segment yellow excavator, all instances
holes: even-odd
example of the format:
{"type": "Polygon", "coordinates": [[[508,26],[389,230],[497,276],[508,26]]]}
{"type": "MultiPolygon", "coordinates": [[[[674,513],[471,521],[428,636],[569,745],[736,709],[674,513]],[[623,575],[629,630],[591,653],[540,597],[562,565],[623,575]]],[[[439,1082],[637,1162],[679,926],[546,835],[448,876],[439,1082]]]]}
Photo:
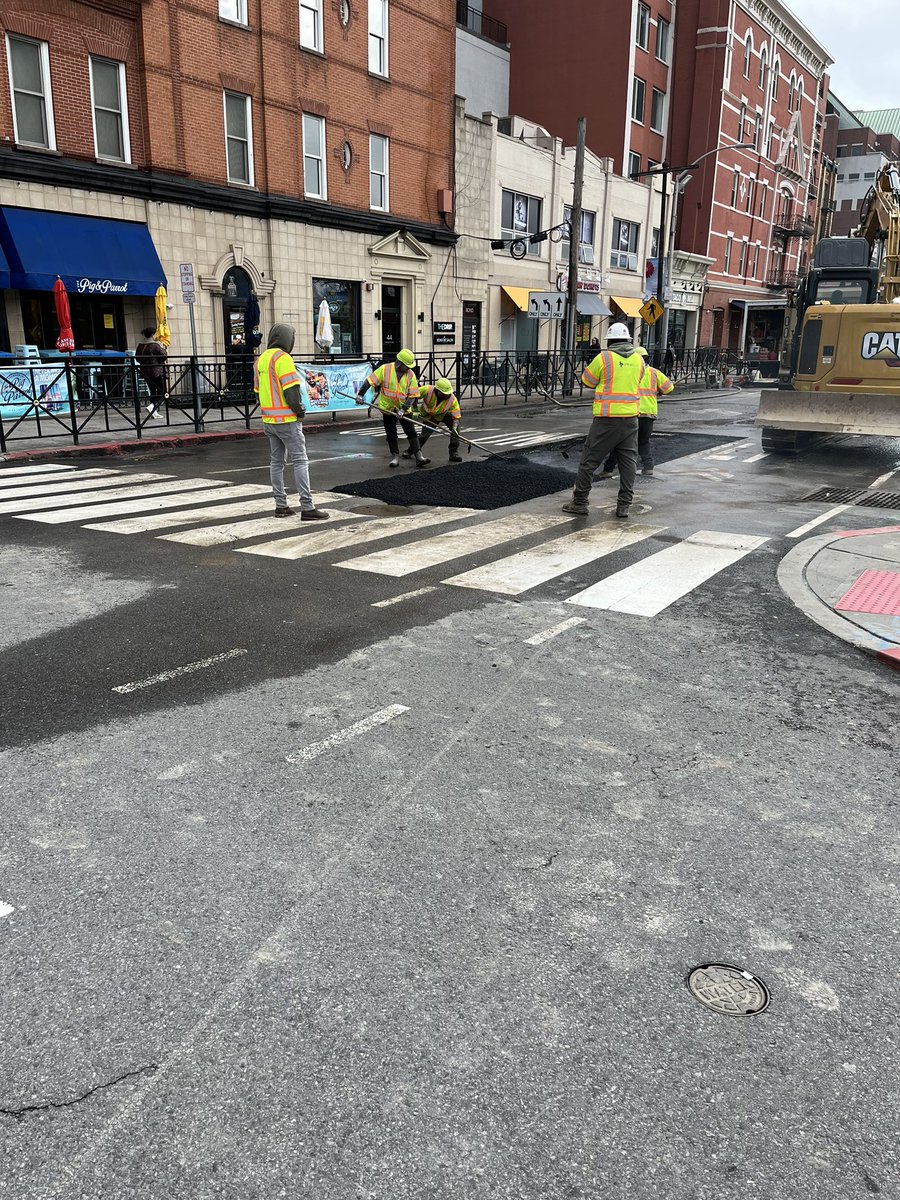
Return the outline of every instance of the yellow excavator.
{"type": "Polygon", "coordinates": [[[823,238],[815,247],[812,266],[791,298],[786,318],[785,351],[778,387],[763,392],[755,424],[762,426],[762,449],[777,453],[795,453],[818,435],[861,434],[900,437],[900,164],[883,167],[863,204],[860,225],[851,238],[823,238]]]}

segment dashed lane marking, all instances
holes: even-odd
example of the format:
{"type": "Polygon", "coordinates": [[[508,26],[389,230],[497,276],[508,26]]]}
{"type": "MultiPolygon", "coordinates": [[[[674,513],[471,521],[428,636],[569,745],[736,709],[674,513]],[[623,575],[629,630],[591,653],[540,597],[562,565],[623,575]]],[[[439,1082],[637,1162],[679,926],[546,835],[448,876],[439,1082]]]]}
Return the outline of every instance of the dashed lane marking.
{"type": "Polygon", "coordinates": [[[399,704],[394,704],[367,717],[347,728],[331,735],[322,741],[313,743],[301,750],[287,756],[286,761],[292,764],[306,763],[335,748],[344,745],[359,736],[390,721],[408,711],[410,707],[399,704]]]}
{"type": "Polygon", "coordinates": [[[543,631],[525,640],[524,645],[539,646],[580,624],[585,623],[585,618],[575,617],[571,617],[546,630],[543,631]]]}
{"type": "Polygon", "coordinates": [[[850,504],[842,504],[831,509],[791,531],[785,535],[789,538],[797,538],[850,508],[850,504]]]}
{"type": "Polygon", "coordinates": [[[144,679],[112,687],[112,691],[119,694],[128,694],[169,681],[175,678],[214,666],[218,664],[247,654],[247,650],[242,648],[237,648],[202,660],[186,664],[144,679]]]}
{"type": "Polygon", "coordinates": [[[435,586],[426,586],[400,595],[372,603],[371,607],[388,607],[421,596],[428,594],[437,590],[435,586]]]}

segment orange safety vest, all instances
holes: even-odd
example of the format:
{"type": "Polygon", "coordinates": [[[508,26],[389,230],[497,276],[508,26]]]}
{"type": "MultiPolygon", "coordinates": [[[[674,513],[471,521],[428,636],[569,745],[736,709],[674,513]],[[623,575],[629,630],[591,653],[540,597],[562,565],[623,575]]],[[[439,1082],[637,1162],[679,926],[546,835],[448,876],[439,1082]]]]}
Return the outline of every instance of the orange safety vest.
{"type": "Polygon", "coordinates": [[[274,424],[297,422],[297,415],[286,402],[284,395],[285,388],[301,381],[291,354],[278,348],[272,348],[263,352],[256,361],[254,369],[254,390],[258,395],[262,422],[274,424]]]}
{"type": "Polygon", "coordinates": [[[438,390],[432,385],[427,385],[419,388],[418,394],[421,407],[429,418],[435,421],[442,421],[446,415],[455,420],[461,420],[461,412],[459,402],[456,396],[452,393],[448,396],[438,390]]]}
{"type": "Polygon", "coordinates": [[[671,394],[674,390],[674,385],[668,377],[661,371],[653,367],[646,367],[641,386],[640,415],[656,417],[658,413],[657,397],[671,394]]]}
{"type": "Polygon", "coordinates": [[[370,386],[379,390],[379,395],[375,403],[382,412],[391,413],[397,412],[407,400],[413,400],[418,397],[419,387],[418,381],[413,371],[409,370],[400,378],[395,362],[375,368],[366,378],[370,386]]]}
{"type": "Polygon", "coordinates": [[[645,370],[643,358],[636,354],[624,357],[605,349],[585,369],[582,375],[582,382],[596,391],[592,412],[594,417],[637,417],[640,411],[641,385],[645,370]]]}

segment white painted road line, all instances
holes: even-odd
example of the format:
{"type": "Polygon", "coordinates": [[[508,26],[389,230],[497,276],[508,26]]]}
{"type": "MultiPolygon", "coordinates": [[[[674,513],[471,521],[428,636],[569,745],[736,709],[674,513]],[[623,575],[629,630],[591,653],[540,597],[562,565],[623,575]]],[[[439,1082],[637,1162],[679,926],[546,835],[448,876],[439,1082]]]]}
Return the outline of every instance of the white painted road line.
{"type": "Polygon", "coordinates": [[[790,538],[797,538],[843,512],[852,506],[849,504],[843,504],[833,508],[786,534],[790,538]]]}
{"type": "Polygon", "coordinates": [[[467,518],[476,515],[476,510],[461,508],[438,508],[404,517],[376,518],[361,525],[311,532],[304,536],[284,538],[250,547],[238,547],[234,553],[257,555],[294,560],[322,553],[331,552],[433,526],[467,518]]]}
{"type": "Polygon", "coordinates": [[[15,910],[13,906],[9,905],[4,902],[0,901],[0,919],[10,916],[15,910]]]}
{"type": "Polygon", "coordinates": [[[585,622],[586,618],[575,617],[571,617],[548,629],[525,640],[524,645],[539,646],[567,631],[567,630],[585,622]]]}
{"type": "Polygon", "coordinates": [[[342,568],[400,577],[478,552],[517,538],[541,532],[552,527],[566,523],[569,519],[562,513],[550,515],[518,514],[444,533],[399,547],[379,551],[335,564],[342,568]]]}
{"type": "Polygon", "coordinates": [[[747,463],[752,463],[763,460],[769,456],[767,452],[763,452],[752,456],[742,460],[747,463]]]}
{"type": "MultiPolygon", "coordinates": [[[[237,496],[256,494],[270,490],[260,485],[220,486],[207,490],[196,490],[176,495],[150,496],[144,499],[125,500],[109,504],[98,504],[89,507],[23,515],[16,519],[51,524],[85,521],[100,518],[123,516],[145,512],[153,512],[205,503],[209,504],[237,496]]],[[[211,516],[218,510],[209,510],[211,516]]]]}
{"type": "Polygon", "coordinates": [[[372,607],[386,607],[436,591],[438,589],[433,586],[426,586],[400,595],[376,602],[373,602],[372,607]]]}
{"type": "MultiPolygon", "coordinates": [[[[15,500],[41,497],[44,504],[50,506],[74,493],[89,492],[93,490],[153,483],[172,480],[172,475],[155,473],[142,473],[131,475],[115,475],[111,477],[86,479],[67,476],[62,479],[55,478],[50,482],[21,487],[10,493],[4,493],[4,498],[15,500]]],[[[76,496],[76,501],[80,503],[80,497],[76,496]]]]}
{"type": "Polygon", "coordinates": [[[46,472],[68,472],[77,470],[74,465],[64,464],[41,463],[31,465],[12,467],[6,467],[0,468],[0,475],[4,478],[13,474],[20,475],[34,474],[46,472]]]}
{"type": "Polygon", "coordinates": [[[107,503],[114,500],[147,496],[154,496],[159,494],[185,491],[214,486],[221,481],[205,479],[174,480],[170,479],[163,482],[130,488],[126,487],[88,492],[69,498],[63,495],[25,500],[0,500],[0,515],[4,515],[45,510],[53,510],[92,503],[107,503]]]}
{"type": "Polygon", "coordinates": [[[879,477],[870,484],[868,490],[874,490],[881,487],[900,471],[900,468],[896,468],[879,477]]]}
{"type": "Polygon", "coordinates": [[[346,729],[336,732],[320,742],[313,743],[301,750],[287,756],[286,761],[293,764],[300,764],[310,762],[324,753],[344,744],[378,726],[385,724],[405,712],[409,711],[408,705],[394,704],[363,719],[346,729]]]}
{"type": "Polygon", "coordinates": [[[42,485],[64,488],[70,480],[95,478],[99,479],[109,477],[123,479],[122,471],[98,468],[88,470],[73,470],[68,473],[36,473],[23,476],[17,476],[10,478],[8,472],[0,472],[0,489],[20,488],[26,485],[42,485]]]}
{"type": "MultiPolygon", "coordinates": [[[[286,531],[297,532],[302,524],[299,513],[295,517],[279,518],[273,516],[257,519],[187,530],[175,533],[159,535],[158,539],[189,545],[204,547],[232,543],[260,536],[278,534],[286,531]]],[[[334,511],[331,516],[332,522],[364,519],[362,515],[350,512],[334,511]]],[[[322,528],[321,524],[314,526],[307,522],[301,527],[308,530],[322,528]]]]}
{"type": "Polygon", "coordinates": [[[181,666],[141,680],[115,686],[110,690],[119,694],[127,694],[166,682],[177,677],[189,674],[247,654],[247,650],[242,648],[236,648],[229,651],[201,660],[181,666]]]}
{"type": "Polygon", "coordinates": [[[680,543],[658,552],[570,597],[566,602],[592,608],[622,612],[642,616],[654,616],[707,580],[734,563],[769,540],[765,537],[714,531],[699,531],[680,543]]]}
{"type": "MultiPolygon", "coordinates": [[[[226,520],[233,517],[250,516],[273,511],[274,503],[270,489],[261,485],[238,485],[229,488],[228,496],[252,495],[257,498],[211,508],[207,506],[180,512],[153,513],[146,516],[86,525],[83,528],[128,535],[187,525],[207,524],[211,521],[226,520]]],[[[326,492],[314,494],[314,500],[318,504],[357,499],[346,495],[326,492]]]]}
{"type": "Polygon", "coordinates": [[[445,580],[446,584],[511,595],[517,595],[570,570],[576,569],[634,543],[659,533],[663,529],[636,525],[610,527],[604,525],[583,529],[445,580]]]}

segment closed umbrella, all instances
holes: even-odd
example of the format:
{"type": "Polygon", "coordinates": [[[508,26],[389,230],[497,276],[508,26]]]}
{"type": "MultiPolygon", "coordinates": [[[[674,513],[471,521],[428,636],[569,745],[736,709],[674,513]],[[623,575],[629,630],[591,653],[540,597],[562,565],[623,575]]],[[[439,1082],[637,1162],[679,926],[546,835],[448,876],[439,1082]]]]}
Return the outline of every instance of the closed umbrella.
{"type": "Polygon", "coordinates": [[[157,326],[154,336],[155,340],[168,349],[170,344],[171,336],[167,320],[167,295],[165,287],[160,284],[155,296],[155,311],[157,326]]]}
{"type": "Polygon", "coordinates": [[[244,315],[245,343],[249,350],[254,351],[261,343],[261,336],[258,330],[260,322],[260,308],[256,294],[252,293],[245,309],[244,315]]]}
{"type": "Polygon", "coordinates": [[[58,277],[53,288],[54,300],[59,327],[59,336],[56,342],[56,349],[62,352],[73,352],[75,347],[73,331],[71,325],[70,307],[67,293],[62,280],[58,277]]]}
{"type": "Polygon", "coordinates": [[[327,300],[323,299],[319,307],[315,340],[318,345],[324,350],[330,351],[334,338],[330,309],[327,300]]]}

